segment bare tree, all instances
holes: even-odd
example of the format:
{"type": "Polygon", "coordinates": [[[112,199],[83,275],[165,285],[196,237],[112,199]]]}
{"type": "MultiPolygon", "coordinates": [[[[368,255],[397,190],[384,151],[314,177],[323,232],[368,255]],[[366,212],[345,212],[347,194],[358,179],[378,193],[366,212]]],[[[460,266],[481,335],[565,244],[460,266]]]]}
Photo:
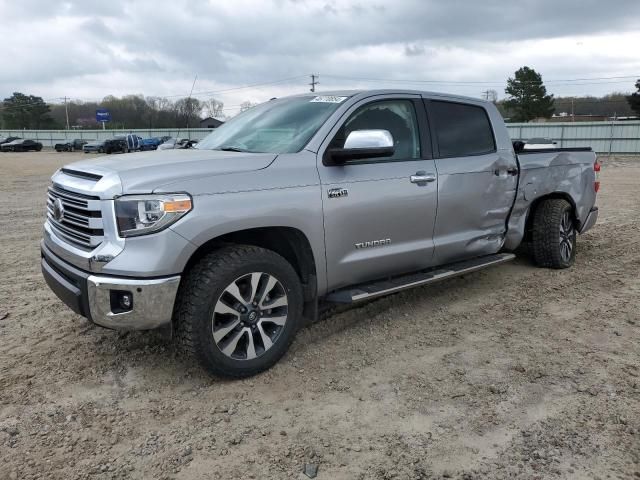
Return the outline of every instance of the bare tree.
{"type": "Polygon", "coordinates": [[[203,109],[206,116],[214,118],[224,118],[224,104],[223,102],[212,97],[212,98],[206,100],[201,103],[203,109]]]}
{"type": "Polygon", "coordinates": [[[244,101],[240,106],[240,112],[243,112],[255,106],[257,104],[255,104],[250,101],[244,101]]]}

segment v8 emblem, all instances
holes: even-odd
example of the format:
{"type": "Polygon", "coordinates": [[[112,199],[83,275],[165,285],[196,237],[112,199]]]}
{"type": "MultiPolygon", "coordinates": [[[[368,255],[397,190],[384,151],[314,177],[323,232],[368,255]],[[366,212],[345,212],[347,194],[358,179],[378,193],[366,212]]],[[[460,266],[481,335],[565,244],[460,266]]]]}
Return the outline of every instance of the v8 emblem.
{"type": "Polygon", "coordinates": [[[348,196],[348,190],[345,188],[332,188],[328,190],[328,198],[337,198],[344,197],[348,196]]]}

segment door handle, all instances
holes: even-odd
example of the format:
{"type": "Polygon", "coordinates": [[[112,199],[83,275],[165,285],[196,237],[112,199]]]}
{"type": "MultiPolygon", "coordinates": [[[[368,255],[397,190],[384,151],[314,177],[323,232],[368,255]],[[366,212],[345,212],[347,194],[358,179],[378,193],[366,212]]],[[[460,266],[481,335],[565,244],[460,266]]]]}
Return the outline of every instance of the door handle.
{"type": "Polygon", "coordinates": [[[431,173],[427,173],[423,171],[420,171],[415,174],[410,176],[410,181],[411,183],[422,184],[426,183],[433,182],[436,180],[436,175],[431,173]]]}
{"type": "MultiPolygon", "coordinates": [[[[509,167],[505,172],[507,175],[514,176],[518,175],[519,171],[518,168],[514,167],[509,167]]],[[[496,176],[500,176],[501,171],[500,169],[496,169],[495,168],[494,173],[496,176]]]]}

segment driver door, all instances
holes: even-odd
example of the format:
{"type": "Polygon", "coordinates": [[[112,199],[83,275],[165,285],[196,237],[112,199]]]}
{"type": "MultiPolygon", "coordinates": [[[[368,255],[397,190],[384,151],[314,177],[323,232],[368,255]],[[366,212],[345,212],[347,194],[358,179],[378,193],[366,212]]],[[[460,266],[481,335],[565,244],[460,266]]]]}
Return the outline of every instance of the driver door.
{"type": "Polygon", "coordinates": [[[366,99],[354,105],[334,128],[321,148],[318,163],[322,190],[328,282],[329,291],[345,286],[361,283],[392,275],[416,271],[432,265],[434,248],[433,235],[437,204],[437,171],[432,155],[426,112],[419,95],[383,95],[366,99]],[[341,148],[350,132],[356,130],[388,130],[394,138],[394,156],[348,161],[342,165],[332,165],[322,160],[328,148],[341,148]],[[428,181],[415,181],[427,177],[428,181]]]}

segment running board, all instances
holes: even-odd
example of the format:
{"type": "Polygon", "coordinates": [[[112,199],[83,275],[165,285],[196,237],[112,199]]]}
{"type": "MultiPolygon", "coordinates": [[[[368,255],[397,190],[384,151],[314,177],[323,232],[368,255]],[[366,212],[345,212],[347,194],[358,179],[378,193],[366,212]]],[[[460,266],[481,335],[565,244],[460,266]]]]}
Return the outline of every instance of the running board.
{"type": "Polygon", "coordinates": [[[348,304],[394,293],[411,288],[426,285],[457,276],[473,272],[513,260],[516,255],[509,253],[498,253],[437,267],[424,271],[390,279],[364,284],[330,293],[326,298],[328,302],[348,304]]]}

